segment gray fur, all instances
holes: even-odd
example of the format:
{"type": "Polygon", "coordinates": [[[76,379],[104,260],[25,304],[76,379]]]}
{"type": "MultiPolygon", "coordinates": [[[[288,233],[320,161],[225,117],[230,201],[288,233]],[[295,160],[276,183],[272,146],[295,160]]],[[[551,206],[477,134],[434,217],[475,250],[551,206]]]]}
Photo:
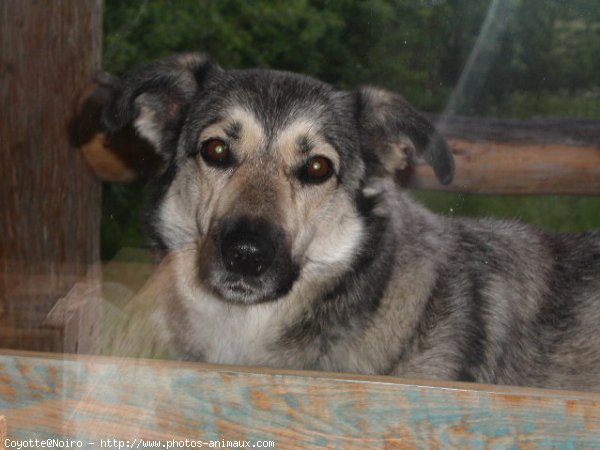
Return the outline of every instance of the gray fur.
{"type": "Polygon", "coordinates": [[[338,91],[324,83],[301,75],[262,70],[224,71],[202,55],[181,55],[137,69],[121,83],[105,113],[105,124],[115,130],[132,121],[166,159],[163,172],[154,182],[148,216],[155,240],[167,255],[152,295],[161,301],[156,317],[165,338],[182,358],[219,363],[242,364],[589,390],[600,390],[600,233],[550,234],[516,222],[448,218],[436,215],[411,200],[394,182],[394,174],[421,157],[431,165],[442,183],[450,182],[453,172],[452,155],[433,127],[398,95],[367,86],[352,92],[338,91]],[[269,236],[274,263],[257,276],[233,274],[225,263],[223,235],[232,224],[246,223],[269,236]],[[308,185],[298,174],[305,160],[320,152],[335,166],[330,180],[308,185]],[[214,168],[203,158],[199,143],[216,138],[226,141],[233,158],[227,167],[214,168]]]}

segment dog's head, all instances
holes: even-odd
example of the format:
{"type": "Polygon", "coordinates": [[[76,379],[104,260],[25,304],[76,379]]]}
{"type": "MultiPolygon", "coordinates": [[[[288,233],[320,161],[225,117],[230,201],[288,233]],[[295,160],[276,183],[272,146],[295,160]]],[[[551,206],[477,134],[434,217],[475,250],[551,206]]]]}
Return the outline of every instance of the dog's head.
{"type": "Polygon", "coordinates": [[[253,303],[275,300],[286,295],[300,279],[304,282],[343,273],[360,253],[370,213],[363,191],[370,179],[393,176],[417,157],[429,162],[442,183],[450,182],[453,172],[453,161],[445,143],[430,124],[399,96],[380,89],[365,87],[352,91],[339,91],[327,84],[302,75],[266,70],[223,70],[203,54],[184,54],[165,59],[136,69],[116,84],[112,100],[103,113],[108,130],[116,130],[132,122],[140,135],[146,138],[165,159],[164,169],[158,177],[149,213],[151,227],[156,241],[168,251],[189,250],[197,252],[197,282],[228,302],[253,303]]]}

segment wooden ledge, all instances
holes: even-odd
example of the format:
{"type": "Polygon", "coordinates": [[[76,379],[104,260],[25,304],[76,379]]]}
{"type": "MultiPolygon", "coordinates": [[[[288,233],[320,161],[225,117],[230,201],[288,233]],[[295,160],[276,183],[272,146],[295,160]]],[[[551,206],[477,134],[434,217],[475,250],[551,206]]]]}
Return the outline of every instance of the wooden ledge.
{"type": "Polygon", "coordinates": [[[500,446],[590,448],[600,443],[600,394],[392,378],[209,365],[185,362],[54,355],[1,351],[0,371],[4,383],[0,389],[0,409],[9,421],[9,438],[16,439],[54,435],[87,441],[101,438],[122,439],[202,439],[273,440],[278,448],[472,448],[500,446]]]}

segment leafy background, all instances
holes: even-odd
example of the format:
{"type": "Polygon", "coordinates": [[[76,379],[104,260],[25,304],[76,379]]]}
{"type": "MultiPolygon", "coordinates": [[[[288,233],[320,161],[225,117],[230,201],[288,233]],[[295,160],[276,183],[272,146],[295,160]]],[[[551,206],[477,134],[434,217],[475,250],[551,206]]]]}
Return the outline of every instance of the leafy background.
{"type": "MultiPolygon", "coordinates": [[[[374,84],[400,92],[422,111],[447,112],[464,115],[527,118],[538,116],[600,118],[600,11],[597,0],[358,0],[171,0],[106,0],[104,15],[104,69],[118,75],[137,64],[176,52],[199,50],[209,53],[226,68],[257,66],[304,72],[344,88],[363,83],[374,84]]],[[[513,217],[553,230],[580,230],[600,227],[600,199],[568,196],[484,196],[425,192],[413,194],[433,209],[444,214],[513,217]]],[[[144,246],[144,234],[141,228],[142,186],[105,184],[103,198],[102,259],[110,259],[123,246],[144,246]]]]}

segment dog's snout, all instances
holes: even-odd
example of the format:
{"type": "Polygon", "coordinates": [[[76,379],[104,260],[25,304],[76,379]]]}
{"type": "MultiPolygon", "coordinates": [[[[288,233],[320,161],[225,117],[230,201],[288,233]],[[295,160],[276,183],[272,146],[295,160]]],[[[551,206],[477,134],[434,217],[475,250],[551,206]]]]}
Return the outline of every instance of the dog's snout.
{"type": "Polygon", "coordinates": [[[283,227],[279,225],[275,219],[258,217],[238,216],[223,219],[218,223],[213,236],[217,257],[213,261],[212,269],[209,273],[211,286],[215,292],[228,301],[248,304],[275,300],[289,292],[299,273],[298,267],[292,262],[288,238],[283,227]]]}
{"type": "Polygon", "coordinates": [[[246,226],[242,225],[235,228],[222,237],[221,248],[221,252],[223,260],[227,269],[231,272],[246,276],[260,276],[272,263],[275,256],[275,246],[269,236],[251,230],[246,226]]]}

